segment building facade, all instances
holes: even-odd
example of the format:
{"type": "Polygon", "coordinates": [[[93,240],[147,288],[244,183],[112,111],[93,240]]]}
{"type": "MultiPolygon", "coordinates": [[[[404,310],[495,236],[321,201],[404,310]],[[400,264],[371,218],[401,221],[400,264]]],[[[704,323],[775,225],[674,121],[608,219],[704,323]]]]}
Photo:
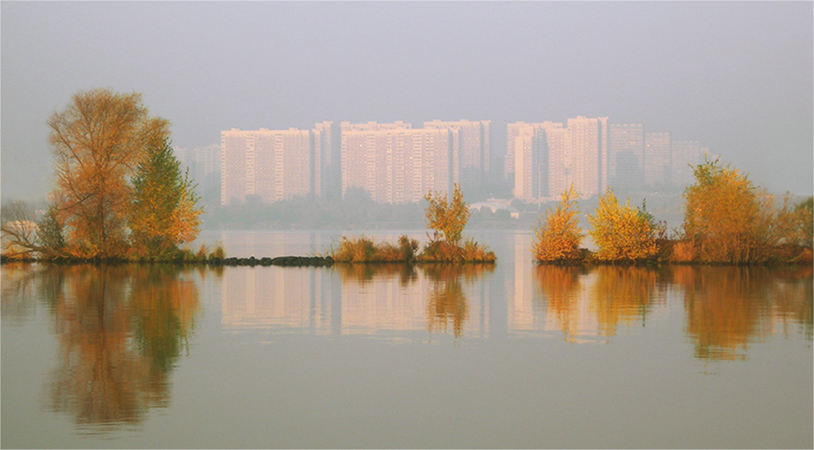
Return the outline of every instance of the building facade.
{"type": "Polygon", "coordinates": [[[245,130],[234,129],[221,132],[221,204],[225,205],[236,201],[244,202],[248,196],[255,196],[267,204],[301,195],[316,194],[320,193],[321,157],[316,151],[311,131],[292,128],[288,130],[245,130]]]}
{"type": "Polygon", "coordinates": [[[430,190],[451,192],[454,183],[458,183],[458,147],[453,144],[459,140],[459,130],[454,128],[422,129],[412,129],[410,124],[399,122],[384,124],[373,122],[358,124],[343,122],[341,126],[341,148],[342,190],[343,196],[350,188],[360,188],[369,193],[374,202],[396,204],[419,202],[430,190]]]}
{"type": "Polygon", "coordinates": [[[670,133],[666,132],[646,132],[645,137],[644,168],[644,181],[645,185],[653,187],[658,186],[664,186],[671,183],[671,140],[670,133]]]}
{"type": "Polygon", "coordinates": [[[641,187],[644,183],[644,125],[640,123],[610,123],[609,128],[609,159],[608,164],[610,175],[610,185],[614,188],[628,189],[641,187]]]}
{"type": "Polygon", "coordinates": [[[490,147],[490,120],[477,121],[461,120],[457,121],[444,121],[436,120],[424,123],[424,129],[445,129],[456,130],[458,139],[453,144],[459,156],[458,167],[459,177],[464,191],[481,187],[486,182],[490,167],[491,154],[490,147]]]}
{"type": "Polygon", "coordinates": [[[571,135],[573,176],[575,189],[584,198],[604,193],[608,186],[608,117],[590,118],[579,116],[573,119],[568,119],[568,128],[571,135]]]}
{"type": "Polygon", "coordinates": [[[563,123],[544,122],[531,124],[520,123],[510,124],[511,130],[509,135],[513,146],[514,174],[514,182],[513,193],[514,197],[530,202],[534,202],[552,195],[552,183],[556,184],[554,177],[556,164],[562,162],[563,151],[565,142],[561,139],[563,130],[563,123]]]}
{"type": "Polygon", "coordinates": [[[564,128],[562,123],[546,122],[529,124],[522,122],[507,125],[507,149],[511,149],[511,159],[514,165],[512,172],[514,197],[531,202],[554,198],[572,185],[583,199],[606,191],[608,183],[608,129],[607,118],[587,118],[580,116],[569,120],[564,128]]]}

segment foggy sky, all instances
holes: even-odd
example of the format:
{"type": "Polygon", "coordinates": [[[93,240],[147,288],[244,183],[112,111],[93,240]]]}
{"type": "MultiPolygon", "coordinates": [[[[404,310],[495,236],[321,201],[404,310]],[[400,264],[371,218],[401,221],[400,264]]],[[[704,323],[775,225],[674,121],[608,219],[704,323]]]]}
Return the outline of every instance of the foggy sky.
{"type": "Polygon", "coordinates": [[[171,120],[173,145],[190,148],[219,143],[221,129],[309,128],[319,121],[408,121],[419,127],[428,120],[492,120],[492,152],[504,153],[507,122],[566,121],[570,116],[608,116],[611,122],[644,122],[646,131],[669,131],[674,140],[696,139],[774,193],[793,192],[810,195],[814,189],[813,74],[813,2],[677,2],[587,3],[555,2],[281,3],[139,2],[44,3],[3,1],[0,5],[2,198],[40,200],[53,186],[53,169],[46,122],[54,111],[64,109],[75,92],[95,88],[141,93],[151,114],[171,120]]]}

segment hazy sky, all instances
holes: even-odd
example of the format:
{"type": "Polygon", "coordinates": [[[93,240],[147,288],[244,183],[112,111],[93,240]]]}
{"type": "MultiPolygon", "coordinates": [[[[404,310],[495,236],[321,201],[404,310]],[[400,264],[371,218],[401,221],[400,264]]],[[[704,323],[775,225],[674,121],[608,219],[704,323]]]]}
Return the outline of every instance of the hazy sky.
{"type": "Polygon", "coordinates": [[[647,131],[669,131],[674,139],[696,139],[772,191],[811,194],[814,189],[813,72],[813,2],[628,2],[445,2],[325,2],[315,3],[117,2],[1,2],[0,9],[2,194],[4,198],[40,199],[52,188],[52,154],[47,142],[47,120],[54,110],[63,110],[76,91],[97,88],[141,92],[150,113],[171,120],[173,145],[189,148],[219,143],[221,129],[310,128],[316,121],[407,121],[419,128],[425,120],[492,119],[492,152],[505,153],[505,124],[516,121],[564,121],[577,115],[609,117],[611,122],[642,121],[647,131]]]}

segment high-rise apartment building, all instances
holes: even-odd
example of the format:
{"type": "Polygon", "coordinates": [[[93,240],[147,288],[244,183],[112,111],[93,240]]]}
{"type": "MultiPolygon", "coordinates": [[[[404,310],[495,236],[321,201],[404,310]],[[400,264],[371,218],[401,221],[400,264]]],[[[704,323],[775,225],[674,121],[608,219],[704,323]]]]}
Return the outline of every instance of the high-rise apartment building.
{"type": "Polygon", "coordinates": [[[379,203],[391,203],[395,204],[416,202],[422,199],[429,190],[452,192],[453,183],[458,183],[457,148],[453,144],[458,138],[459,130],[455,128],[423,129],[412,129],[410,124],[399,122],[387,124],[372,122],[357,125],[344,121],[341,125],[341,146],[342,190],[343,196],[349,188],[359,187],[370,193],[372,199],[379,203]]]}
{"type": "Polygon", "coordinates": [[[608,117],[590,118],[579,116],[568,120],[568,129],[571,135],[571,147],[574,184],[575,188],[580,195],[585,198],[603,193],[607,190],[608,182],[608,117]]]}
{"type": "Polygon", "coordinates": [[[644,183],[649,186],[663,186],[671,183],[671,142],[670,133],[666,132],[646,132],[645,137],[644,166],[644,183]]]}
{"type": "Polygon", "coordinates": [[[265,202],[270,203],[303,195],[320,192],[321,156],[315,153],[311,131],[292,128],[288,130],[272,130],[264,129],[247,131],[236,129],[221,132],[221,203],[225,205],[233,201],[245,201],[246,197],[253,195],[265,202]]]}
{"type": "Polygon", "coordinates": [[[458,139],[453,143],[453,147],[457,147],[457,152],[459,156],[458,167],[461,183],[465,192],[470,188],[479,188],[486,180],[486,176],[490,169],[490,121],[471,121],[463,119],[459,121],[444,121],[436,120],[424,123],[424,129],[450,129],[457,130],[458,139]]]}
{"type": "Polygon", "coordinates": [[[607,189],[608,177],[608,133],[607,118],[587,118],[580,116],[567,121],[568,126],[564,128],[562,123],[545,122],[531,124],[520,122],[507,125],[507,149],[511,149],[511,158],[513,162],[514,196],[527,201],[536,201],[557,196],[573,184],[578,193],[585,198],[602,193],[607,189]]]}
{"type": "Polygon", "coordinates": [[[331,199],[338,199],[341,194],[341,176],[340,137],[339,128],[333,125],[333,121],[327,121],[316,124],[313,130],[313,146],[314,156],[319,155],[321,159],[319,166],[315,168],[314,179],[314,187],[313,192],[320,196],[331,199]]]}
{"type": "Polygon", "coordinates": [[[640,123],[610,123],[609,128],[609,159],[608,164],[610,175],[610,185],[615,188],[636,188],[641,187],[644,181],[644,125],[640,123]]]}
{"type": "Polygon", "coordinates": [[[574,183],[574,164],[572,146],[572,139],[570,131],[559,123],[552,127],[546,128],[546,142],[548,146],[548,177],[549,181],[548,192],[548,198],[556,198],[574,183]]]}
{"type": "Polygon", "coordinates": [[[174,147],[174,154],[181,164],[182,171],[186,171],[198,186],[196,190],[201,199],[202,203],[209,205],[215,205],[220,203],[221,190],[220,185],[221,158],[220,154],[221,150],[219,143],[209,146],[189,149],[174,147]]]}
{"type": "Polygon", "coordinates": [[[504,163],[505,163],[504,170],[505,178],[512,186],[516,168],[515,157],[515,142],[522,129],[531,126],[541,126],[543,123],[534,123],[516,122],[507,124],[507,148],[504,163]]]}
{"type": "Polygon", "coordinates": [[[208,146],[190,149],[182,148],[177,147],[173,149],[176,157],[181,164],[182,170],[189,170],[189,175],[199,183],[203,182],[205,178],[212,174],[220,171],[220,145],[216,144],[208,146]]]}
{"type": "Polygon", "coordinates": [[[514,197],[527,201],[534,201],[551,196],[551,185],[553,172],[551,162],[553,147],[553,158],[562,160],[565,141],[561,139],[563,130],[562,123],[545,122],[532,124],[519,123],[509,124],[509,140],[513,148],[514,171],[514,197]]]}

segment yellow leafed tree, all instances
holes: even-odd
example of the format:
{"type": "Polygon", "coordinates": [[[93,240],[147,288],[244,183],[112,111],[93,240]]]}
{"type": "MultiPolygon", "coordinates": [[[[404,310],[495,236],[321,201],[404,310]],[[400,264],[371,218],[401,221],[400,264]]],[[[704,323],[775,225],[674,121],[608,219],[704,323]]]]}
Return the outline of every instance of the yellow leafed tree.
{"type": "Polygon", "coordinates": [[[656,254],[655,230],[645,213],[631,206],[628,199],[624,205],[620,206],[618,200],[612,190],[608,190],[607,194],[599,196],[599,203],[594,215],[588,214],[588,222],[592,225],[589,233],[599,249],[595,255],[598,260],[635,262],[649,258],[656,254]]]}
{"type": "Polygon", "coordinates": [[[425,214],[427,219],[428,227],[443,234],[444,240],[449,243],[456,244],[462,239],[462,234],[466,224],[471,214],[466,203],[464,202],[462,193],[459,185],[455,184],[451,201],[448,201],[446,193],[429,191],[425,197],[428,204],[425,214]]]}
{"type": "Polygon", "coordinates": [[[581,260],[581,252],[579,248],[583,235],[578,225],[577,193],[573,186],[563,192],[560,201],[553,212],[550,209],[546,211],[545,218],[535,230],[535,236],[531,250],[537,262],[556,263],[566,263],[581,260]]]}

